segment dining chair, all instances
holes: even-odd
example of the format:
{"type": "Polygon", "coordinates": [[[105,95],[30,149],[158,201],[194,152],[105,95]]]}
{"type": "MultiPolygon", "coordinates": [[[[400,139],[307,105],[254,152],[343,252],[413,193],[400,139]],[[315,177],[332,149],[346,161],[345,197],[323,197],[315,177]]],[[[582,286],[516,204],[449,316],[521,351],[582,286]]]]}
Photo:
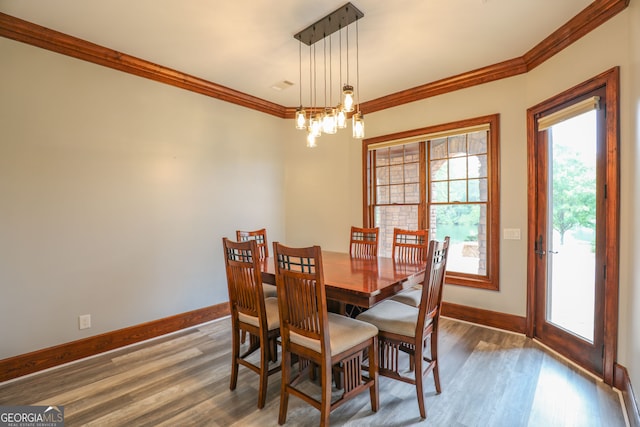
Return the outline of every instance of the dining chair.
{"type": "MultiPolygon", "coordinates": [[[[393,248],[393,258],[400,261],[416,263],[426,263],[429,243],[428,236],[428,230],[408,230],[395,228],[394,232],[392,248],[393,248]]],[[[421,284],[418,283],[413,286],[393,296],[392,299],[414,307],[418,306],[421,300],[422,288],[421,284]]]]}
{"type": "Polygon", "coordinates": [[[280,370],[280,366],[269,368],[269,361],[277,361],[277,345],[276,341],[280,334],[280,329],[277,298],[265,298],[261,284],[261,272],[258,246],[254,240],[243,242],[235,242],[223,237],[223,245],[231,314],[232,332],[232,363],[230,383],[230,389],[235,391],[240,364],[259,374],[258,409],[265,406],[268,376],[280,370]],[[251,338],[247,349],[240,354],[241,333],[249,333],[251,338]],[[246,359],[258,350],[260,351],[259,366],[246,359]]]}
{"type": "Polygon", "coordinates": [[[363,228],[352,226],[350,236],[350,255],[353,257],[375,257],[378,255],[379,235],[379,227],[371,228],[363,228]]]}
{"type": "Polygon", "coordinates": [[[369,390],[372,411],[377,412],[379,405],[377,359],[378,355],[377,340],[377,328],[371,324],[327,311],[321,251],[319,246],[303,248],[291,248],[274,242],[276,282],[278,288],[282,353],[282,371],[280,408],[278,422],[284,424],[287,417],[289,394],[300,398],[320,411],[320,426],[328,426],[330,412],[359,393],[369,390]],[[315,378],[312,371],[319,366],[321,395],[319,399],[311,395],[302,382],[306,377],[315,378]],[[332,372],[339,372],[341,379],[335,382],[343,392],[332,402],[332,372]],[[363,360],[366,350],[370,361],[368,376],[363,375],[363,360]],[[294,374],[292,362],[295,357],[299,366],[294,374]]]}
{"type": "Polygon", "coordinates": [[[446,267],[449,245],[449,236],[442,241],[430,241],[428,248],[427,263],[422,290],[421,301],[418,308],[409,306],[390,299],[383,301],[359,315],[357,319],[371,323],[378,328],[379,350],[379,371],[380,375],[415,385],[420,415],[424,419],[426,415],[423,380],[429,372],[433,372],[436,392],[441,393],[438,365],[438,335],[439,319],[441,308],[443,283],[446,275],[446,267]],[[400,363],[402,353],[410,357],[403,358],[409,365],[414,364],[415,369],[404,370],[404,363],[400,363]],[[427,342],[431,343],[427,352],[427,342]]]}
{"type": "MultiPolygon", "coordinates": [[[[370,258],[377,257],[379,244],[379,228],[366,228],[351,226],[350,239],[350,246],[349,251],[351,259],[358,258],[370,258]]],[[[363,311],[363,308],[350,304],[344,304],[338,309],[348,316],[354,318],[363,311]]]]}
{"type": "MultiPolygon", "coordinates": [[[[266,228],[261,228],[263,229],[251,231],[236,230],[236,235],[237,241],[241,242],[251,240],[255,240],[258,246],[261,261],[269,257],[269,252],[266,228]]],[[[276,287],[273,285],[264,283],[263,285],[265,297],[277,297],[276,287]]]]}
{"type": "Polygon", "coordinates": [[[429,243],[428,236],[428,230],[407,230],[398,228],[394,228],[393,242],[392,243],[393,258],[400,261],[417,263],[426,261],[427,257],[429,243]]]}

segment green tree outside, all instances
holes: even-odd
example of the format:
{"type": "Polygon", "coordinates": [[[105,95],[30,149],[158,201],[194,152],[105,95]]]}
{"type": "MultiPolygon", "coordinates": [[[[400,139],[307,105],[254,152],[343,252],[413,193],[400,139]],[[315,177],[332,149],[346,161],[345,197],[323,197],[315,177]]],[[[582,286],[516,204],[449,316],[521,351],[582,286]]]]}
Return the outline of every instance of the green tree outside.
{"type": "Polygon", "coordinates": [[[595,187],[596,181],[594,169],[586,166],[579,158],[577,153],[564,146],[559,145],[554,147],[553,156],[553,192],[553,228],[560,233],[560,243],[564,245],[564,238],[566,232],[580,226],[591,230],[595,230],[595,218],[596,200],[595,187]]]}

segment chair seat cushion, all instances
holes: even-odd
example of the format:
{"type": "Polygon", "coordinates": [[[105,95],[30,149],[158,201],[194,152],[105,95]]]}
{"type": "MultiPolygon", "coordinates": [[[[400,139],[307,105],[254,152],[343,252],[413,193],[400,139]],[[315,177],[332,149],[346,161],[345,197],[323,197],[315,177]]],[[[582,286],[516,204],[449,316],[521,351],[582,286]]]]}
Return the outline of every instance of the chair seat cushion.
{"type": "Polygon", "coordinates": [[[419,307],[421,299],[422,293],[422,285],[416,285],[416,286],[407,290],[401,292],[393,296],[391,300],[403,303],[409,305],[413,307],[419,307]]]}
{"type": "Polygon", "coordinates": [[[273,297],[277,297],[277,287],[274,285],[264,283],[262,284],[263,288],[264,296],[266,298],[273,297]]]}
{"type": "Polygon", "coordinates": [[[357,316],[357,320],[365,321],[374,325],[381,331],[397,334],[414,338],[419,309],[403,303],[389,299],[381,302],[373,307],[357,316]]]}
{"type": "MultiPolygon", "coordinates": [[[[330,340],[331,356],[338,354],[367,340],[377,335],[379,331],[374,325],[334,313],[328,313],[328,324],[330,340]]],[[[303,346],[320,353],[320,341],[303,336],[291,331],[290,340],[294,343],[303,346]]]]}
{"type": "MultiPolygon", "coordinates": [[[[267,330],[273,330],[279,328],[279,315],[277,298],[270,297],[265,299],[265,307],[267,315],[267,330]]],[[[239,320],[245,323],[258,327],[260,326],[259,324],[258,317],[250,316],[243,313],[239,313],[239,320]]]]}

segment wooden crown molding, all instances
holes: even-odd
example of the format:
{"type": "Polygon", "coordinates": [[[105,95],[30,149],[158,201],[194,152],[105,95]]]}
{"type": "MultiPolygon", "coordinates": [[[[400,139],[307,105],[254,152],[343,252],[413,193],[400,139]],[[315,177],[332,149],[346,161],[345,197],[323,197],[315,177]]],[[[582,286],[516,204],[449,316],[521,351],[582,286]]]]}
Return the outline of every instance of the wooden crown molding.
{"type": "MultiPolygon", "coordinates": [[[[0,12],[0,36],[29,44],[59,53],[174,86],[279,117],[289,119],[294,118],[296,107],[285,107],[185,73],[156,64],[68,35],[34,24],[0,12]]],[[[627,7],[630,0],[595,0],[595,1],[537,45],[522,56],[381,97],[361,104],[361,111],[366,114],[435,96],[525,73],[536,67],[608,20],[627,7]]]]}
{"type": "Polygon", "coordinates": [[[0,12],[0,36],[87,61],[198,93],[228,102],[283,118],[285,117],[285,107],[185,73],[132,56],[50,29],[34,24],[0,12]]]}
{"type": "Polygon", "coordinates": [[[629,4],[629,0],[596,0],[577,15],[555,31],[548,37],[522,56],[529,70],[533,69],[599,26],[626,8],[629,4]]]}
{"type": "Polygon", "coordinates": [[[595,0],[595,1],[533,48],[520,57],[495,64],[402,91],[376,99],[362,103],[361,110],[365,114],[446,93],[506,78],[525,73],[533,69],[608,20],[627,7],[630,0],[595,0]]]}
{"type": "MultiPolygon", "coordinates": [[[[296,107],[285,107],[185,73],[156,64],[68,35],[17,18],[0,12],[0,36],[8,38],[66,55],[174,86],[279,117],[289,119],[294,118],[296,107]]],[[[361,104],[361,111],[366,114],[454,91],[525,73],[536,67],[608,20],[627,7],[630,0],[595,0],[595,1],[529,51],[522,56],[381,97],[361,104]]]]}

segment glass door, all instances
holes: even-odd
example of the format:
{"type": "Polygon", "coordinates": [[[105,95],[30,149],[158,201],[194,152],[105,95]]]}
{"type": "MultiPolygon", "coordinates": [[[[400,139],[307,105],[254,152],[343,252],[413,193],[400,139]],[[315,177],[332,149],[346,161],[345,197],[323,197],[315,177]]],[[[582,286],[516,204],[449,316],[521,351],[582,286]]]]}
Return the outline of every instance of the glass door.
{"type": "Polygon", "coordinates": [[[595,288],[596,234],[596,183],[597,119],[596,110],[592,110],[554,125],[548,131],[549,181],[547,215],[548,220],[547,235],[547,283],[546,320],[570,333],[593,343],[594,337],[595,288]]]}
{"type": "Polygon", "coordinates": [[[567,102],[558,109],[538,119],[537,147],[538,152],[537,175],[537,220],[535,248],[536,260],[535,335],[543,342],[595,373],[602,374],[603,361],[605,265],[604,227],[605,215],[604,207],[606,195],[603,175],[606,170],[605,157],[598,154],[605,152],[604,111],[599,107],[604,98],[604,91],[597,91],[580,99],[567,102]]]}

